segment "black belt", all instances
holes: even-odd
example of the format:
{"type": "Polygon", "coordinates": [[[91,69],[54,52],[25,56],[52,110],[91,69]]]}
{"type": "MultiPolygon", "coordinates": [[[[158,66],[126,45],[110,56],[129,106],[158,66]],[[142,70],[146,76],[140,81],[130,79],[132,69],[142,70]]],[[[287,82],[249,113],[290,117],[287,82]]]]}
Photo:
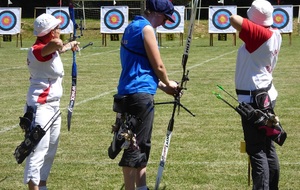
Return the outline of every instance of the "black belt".
{"type": "Polygon", "coordinates": [[[269,87],[253,90],[242,90],[236,89],[236,94],[239,95],[249,95],[250,96],[258,90],[269,91],[270,90],[272,86],[272,82],[267,86],[269,87]]]}

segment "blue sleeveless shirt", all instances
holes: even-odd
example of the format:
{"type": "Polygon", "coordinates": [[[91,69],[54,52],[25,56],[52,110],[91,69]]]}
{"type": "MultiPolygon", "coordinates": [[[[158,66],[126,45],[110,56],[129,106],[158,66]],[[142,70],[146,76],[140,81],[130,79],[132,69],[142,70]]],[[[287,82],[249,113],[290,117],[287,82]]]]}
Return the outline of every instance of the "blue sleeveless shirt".
{"type": "Polygon", "coordinates": [[[151,25],[148,20],[141,16],[135,16],[134,20],[127,26],[124,32],[121,43],[120,54],[121,63],[122,69],[119,81],[118,90],[118,94],[123,94],[146,93],[154,95],[156,92],[158,84],[158,79],[154,71],[151,66],[147,56],[146,51],[144,47],[144,38],[142,30],[146,25],[151,25]]]}

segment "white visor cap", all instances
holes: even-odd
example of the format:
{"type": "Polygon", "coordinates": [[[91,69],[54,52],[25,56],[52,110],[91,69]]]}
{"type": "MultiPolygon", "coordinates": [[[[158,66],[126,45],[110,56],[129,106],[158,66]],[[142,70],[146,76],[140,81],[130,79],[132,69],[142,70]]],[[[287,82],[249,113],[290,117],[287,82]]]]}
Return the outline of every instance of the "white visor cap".
{"type": "Polygon", "coordinates": [[[250,7],[247,12],[248,19],[255,23],[262,26],[271,26],[273,23],[273,11],[274,9],[270,2],[266,0],[255,0],[250,7]]]}
{"type": "Polygon", "coordinates": [[[43,14],[37,17],[34,22],[34,35],[40,37],[45,36],[47,34],[61,23],[61,20],[56,18],[50,14],[47,14],[43,13],[43,14]]]}

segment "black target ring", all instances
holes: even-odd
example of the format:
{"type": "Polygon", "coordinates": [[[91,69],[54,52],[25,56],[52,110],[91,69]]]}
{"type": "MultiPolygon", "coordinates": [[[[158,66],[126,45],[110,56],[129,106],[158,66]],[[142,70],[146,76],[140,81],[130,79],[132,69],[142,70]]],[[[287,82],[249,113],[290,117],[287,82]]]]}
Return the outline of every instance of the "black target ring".
{"type": "Polygon", "coordinates": [[[112,30],[116,30],[122,27],[124,23],[124,16],[122,12],[120,10],[116,9],[111,9],[113,10],[109,10],[104,16],[104,23],[107,27],[108,28],[112,30]]]}
{"type": "Polygon", "coordinates": [[[51,14],[58,19],[62,20],[61,21],[60,26],[59,26],[61,30],[63,30],[68,27],[70,22],[70,18],[67,12],[62,10],[59,10],[55,11],[51,14]]]}
{"type": "Polygon", "coordinates": [[[173,23],[169,21],[167,21],[163,26],[162,24],[163,28],[170,30],[177,28],[181,22],[181,17],[178,11],[176,10],[174,10],[174,14],[173,12],[172,17],[175,22],[173,23]]]}
{"type": "Polygon", "coordinates": [[[289,16],[288,14],[284,9],[280,8],[276,8],[275,10],[274,8],[273,15],[273,23],[272,27],[280,29],[284,28],[288,25],[289,21],[289,16]]]}
{"type": "Polygon", "coordinates": [[[212,18],[212,22],[214,26],[218,29],[223,30],[227,29],[231,26],[230,23],[229,19],[232,14],[231,12],[225,9],[221,9],[217,10],[213,15],[212,18]]]}
{"type": "Polygon", "coordinates": [[[12,29],[16,26],[17,22],[17,18],[15,14],[13,12],[9,11],[4,11],[0,13],[0,29],[4,31],[8,31],[12,29]]]}

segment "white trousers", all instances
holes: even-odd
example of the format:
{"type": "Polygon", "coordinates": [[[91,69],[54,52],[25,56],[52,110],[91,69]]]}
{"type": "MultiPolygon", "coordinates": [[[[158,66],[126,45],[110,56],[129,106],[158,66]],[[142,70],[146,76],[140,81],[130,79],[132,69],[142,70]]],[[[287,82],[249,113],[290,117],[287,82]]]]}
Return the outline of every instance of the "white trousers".
{"type": "MultiPolygon", "coordinates": [[[[33,152],[27,157],[26,162],[24,173],[24,184],[27,184],[31,179],[34,184],[38,185],[40,181],[46,181],[49,175],[54,159],[57,149],[58,145],[61,126],[61,119],[60,115],[53,124],[48,130],[45,135],[38,144],[33,152]]],[[[44,104],[37,107],[35,119],[35,125],[39,125],[43,128],[53,116],[59,108],[58,106],[54,107],[48,104],[44,104]]]]}

